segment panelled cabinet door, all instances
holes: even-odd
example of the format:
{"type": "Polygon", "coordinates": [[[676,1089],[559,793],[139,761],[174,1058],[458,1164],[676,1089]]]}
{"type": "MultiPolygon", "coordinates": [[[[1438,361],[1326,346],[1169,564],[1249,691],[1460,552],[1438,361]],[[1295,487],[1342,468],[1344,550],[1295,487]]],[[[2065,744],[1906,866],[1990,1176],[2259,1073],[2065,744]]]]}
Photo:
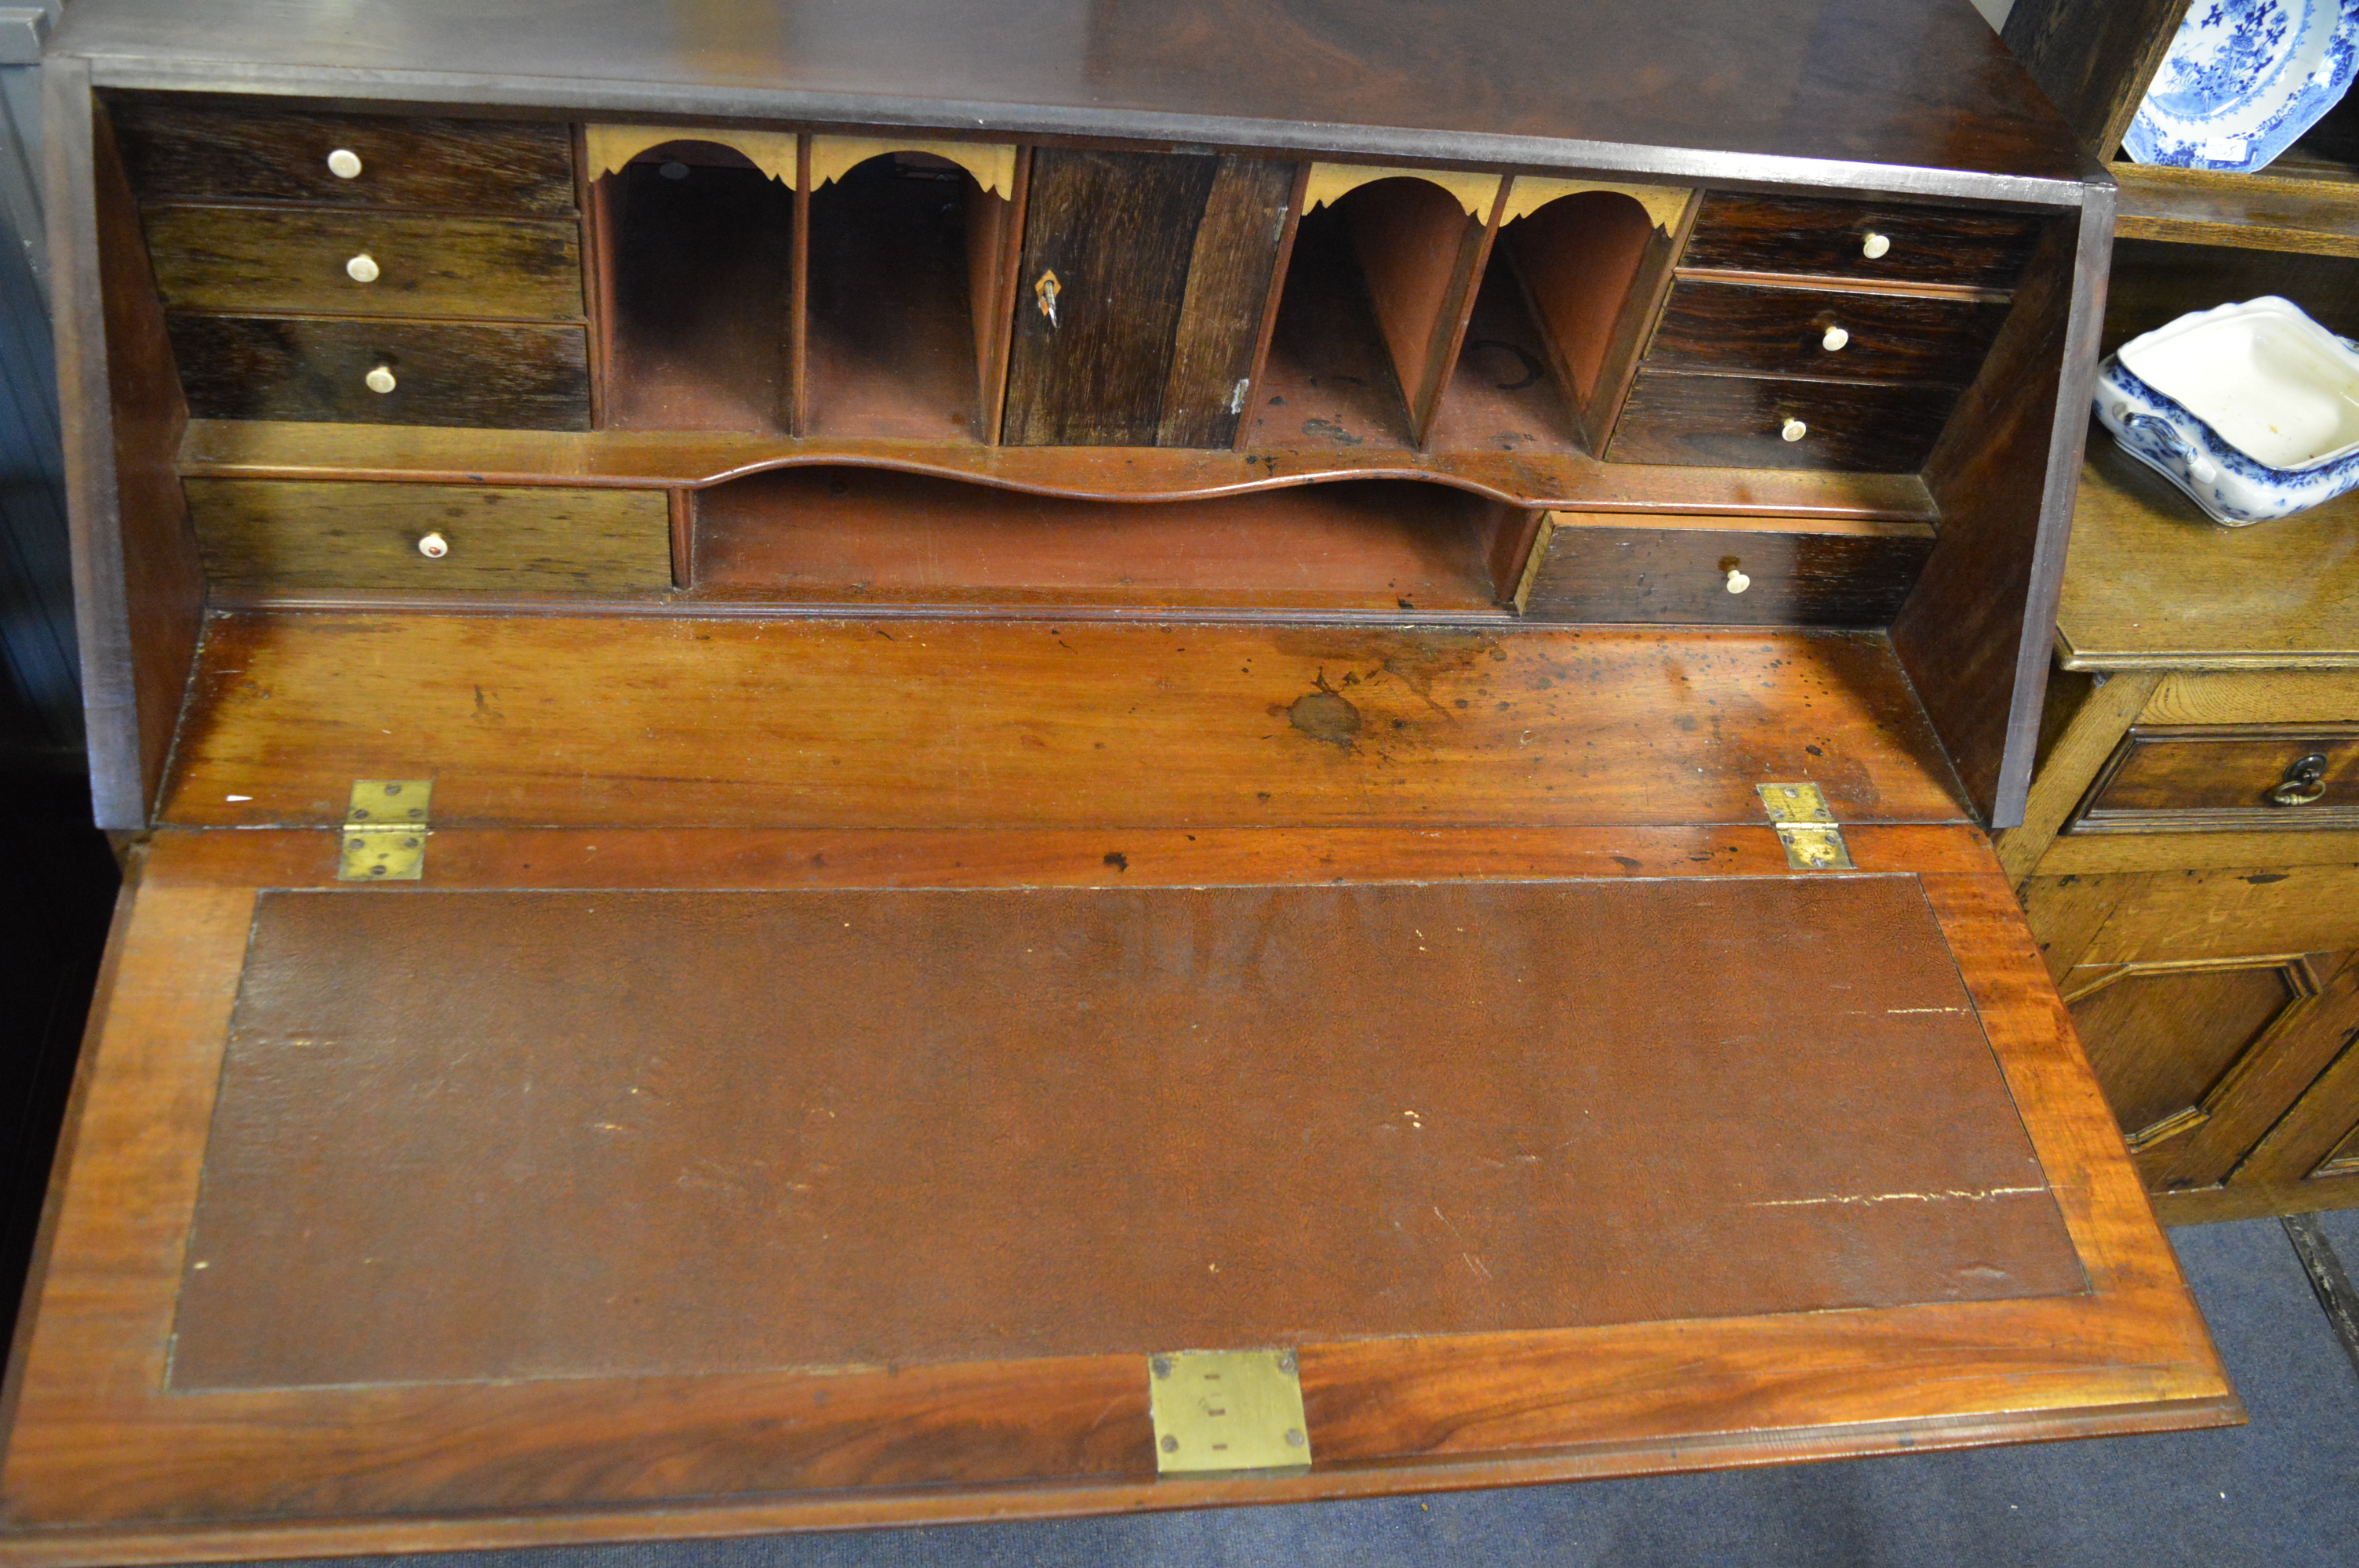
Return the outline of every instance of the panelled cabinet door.
{"type": "Polygon", "coordinates": [[[1013,445],[1229,446],[1238,426],[1280,246],[1297,167],[1290,163],[1230,155],[1174,155],[1043,148],[1035,152],[1011,349],[1004,439],[1013,445]]]}

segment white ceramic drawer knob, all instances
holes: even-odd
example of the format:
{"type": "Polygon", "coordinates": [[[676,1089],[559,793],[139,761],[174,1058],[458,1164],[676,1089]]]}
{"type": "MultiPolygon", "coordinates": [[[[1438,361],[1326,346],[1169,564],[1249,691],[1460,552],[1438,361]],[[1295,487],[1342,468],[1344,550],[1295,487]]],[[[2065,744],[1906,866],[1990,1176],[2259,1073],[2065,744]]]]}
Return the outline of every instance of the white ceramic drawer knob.
{"type": "Polygon", "coordinates": [[[1826,351],[1839,351],[1845,348],[1850,341],[1850,335],[1846,330],[1838,325],[1831,325],[1826,330],[1821,340],[1821,347],[1826,351]]]}
{"type": "Polygon", "coordinates": [[[346,274],[354,281],[364,284],[373,283],[381,276],[379,266],[369,254],[363,253],[349,259],[345,265],[346,274]]]}
{"type": "Polygon", "coordinates": [[[1879,232],[1869,232],[1863,239],[1862,253],[1865,258],[1872,260],[1883,258],[1891,249],[1891,243],[1888,237],[1879,232]]]}
{"type": "Polygon", "coordinates": [[[345,148],[337,148],[328,154],[326,163],[330,171],[339,178],[349,179],[356,178],[362,171],[362,160],[354,152],[345,148]]]}
{"type": "Polygon", "coordinates": [[[1727,569],[1725,580],[1726,590],[1731,594],[1741,594],[1747,590],[1753,582],[1750,577],[1735,566],[1727,569]]]}
{"type": "Polygon", "coordinates": [[[1781,438],[1788,442],[1799,442],[1808,435],[1809,428],[1806,423],[1799,418],[1788,418],[1783,424],[1780,430],[1781,438]]]}
{"type": "Polygon", "coordinates": [[[369,390],[379,395],[387,395],[396,390],[397,384],[396,375],[387,365],[379,364],[366,373],[364,382],[369,390]]]}
{"type": "Polygon", "coordinates": [[[430,532],[419,540],[417,547],[420,555],[430,559],[438,559],[447,556],[451,547],[446,538],[438,532],[430,532]]]}

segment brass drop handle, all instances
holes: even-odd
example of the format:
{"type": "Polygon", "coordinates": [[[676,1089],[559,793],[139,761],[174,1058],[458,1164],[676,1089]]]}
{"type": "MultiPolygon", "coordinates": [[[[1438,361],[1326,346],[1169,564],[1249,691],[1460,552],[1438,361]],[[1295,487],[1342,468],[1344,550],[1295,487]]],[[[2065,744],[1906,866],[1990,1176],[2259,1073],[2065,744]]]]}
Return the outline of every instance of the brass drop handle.
{"type": "Polygon", "coordinates": [[[2324,773],[2328,760],[2323,754],[2311,753],[2297,760],[2288,766],[2282,779],[2267,794],[2272,804],[2288,807],[2304,806],[2319,800],[2325,792],[2324,773]]]}

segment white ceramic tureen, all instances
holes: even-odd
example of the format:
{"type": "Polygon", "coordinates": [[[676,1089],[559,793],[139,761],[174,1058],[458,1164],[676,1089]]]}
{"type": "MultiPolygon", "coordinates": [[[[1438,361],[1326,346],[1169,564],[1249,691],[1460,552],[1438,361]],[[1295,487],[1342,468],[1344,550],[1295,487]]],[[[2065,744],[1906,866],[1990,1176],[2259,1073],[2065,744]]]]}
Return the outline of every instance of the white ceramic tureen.
{"type": "Polygon", "coordinates": [[[2286,298],[2267,297],[2188,315],[2125,343],[2100,366],[2095,400],[2099,418],[2127,450],[2165,475],[2222,524],[2243,525],[2299,513],[2359,487],[2359,346],[2331,333],[2286,298]]]}

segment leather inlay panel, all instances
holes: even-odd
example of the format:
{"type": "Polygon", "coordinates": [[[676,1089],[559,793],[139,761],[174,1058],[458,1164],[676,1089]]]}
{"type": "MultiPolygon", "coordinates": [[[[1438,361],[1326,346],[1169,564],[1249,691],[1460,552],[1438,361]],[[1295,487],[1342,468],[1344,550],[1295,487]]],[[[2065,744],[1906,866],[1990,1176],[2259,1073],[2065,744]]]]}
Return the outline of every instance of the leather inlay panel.
{"type": "Polygon", "coordinates": [[[2086,1281],[1938,925],[1913,877],[1415,885],[784,892],[266,892],[229,1042],[179,1300],[171,1385],[182,1390],[927,1363],[1521,1329],[2081,1292],[2086,1281]],[[1649,963],[1595,963],[1597,933],[1649,963]]]}

